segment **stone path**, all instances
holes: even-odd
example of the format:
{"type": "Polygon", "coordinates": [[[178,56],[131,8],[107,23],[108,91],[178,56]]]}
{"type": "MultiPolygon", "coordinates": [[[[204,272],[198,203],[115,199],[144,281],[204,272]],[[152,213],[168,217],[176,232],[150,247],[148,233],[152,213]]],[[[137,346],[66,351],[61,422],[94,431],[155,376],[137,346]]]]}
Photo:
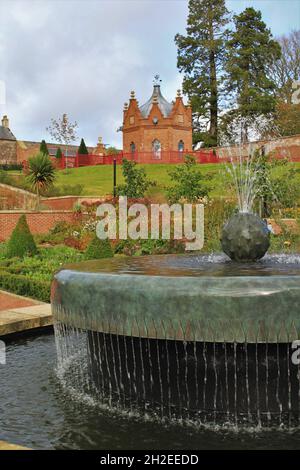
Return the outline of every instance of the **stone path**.
{"type": "Polygon", "coordinates": [[[13,308],[26,307],[28,306],[41,304],[41,302],[35,301],[35,300],[23,297],[10,293],[3,291],[0,290],[0,311],[5,310],[7,310],[13,308]]]}
{"type": "Polygon", "coordinates": [[[2,291],[0,291],[0,336],[2,336],[14,333],[18,333],[38,328],[49,326],[53,324],[51,309],[51,305],[50,304],[38,302],[34,300],[18,296],[2,291]]]}

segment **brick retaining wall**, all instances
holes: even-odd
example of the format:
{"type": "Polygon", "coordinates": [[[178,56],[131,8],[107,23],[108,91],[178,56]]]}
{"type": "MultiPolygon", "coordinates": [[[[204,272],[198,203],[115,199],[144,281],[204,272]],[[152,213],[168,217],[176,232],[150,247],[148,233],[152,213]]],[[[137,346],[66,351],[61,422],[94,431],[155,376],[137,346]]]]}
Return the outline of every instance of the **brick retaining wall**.
{"type": "Polygon", "coordinates": [[[8,185],[0,183],[0,210],[8,210],[21,209],[28,210],[35,209],[36,205],[36,195],[25,190],[8,185]]]}
{"type": "Polygon", "coordinates": [[[79,205],[83,202],[90,204],[98,202],[105,202],[106,200],[111,198],[111,196],[103,196],[99,197],[93,196],[68,196],[56,197],[46,198],[42,200],[42,204],[50,209],[55,210],[72,210],[77,202],[79,205]]]}
{"type": "Polygon", "coordinates": [[[64,221],[72,223],[74,220],[74,213],[71,211],[0,211],[0,241],[4,241],[9,238],[19,219],[21,215],[25,214],[30,229],[33,234],[43,234],[48,232],[56,223],[60,221],[64,221]]]}

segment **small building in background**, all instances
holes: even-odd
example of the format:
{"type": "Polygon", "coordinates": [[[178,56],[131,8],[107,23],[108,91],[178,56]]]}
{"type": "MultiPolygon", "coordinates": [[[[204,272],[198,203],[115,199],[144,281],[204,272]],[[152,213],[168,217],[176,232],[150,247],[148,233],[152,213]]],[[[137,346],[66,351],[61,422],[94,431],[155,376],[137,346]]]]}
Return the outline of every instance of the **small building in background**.
{"type": "Polygon", "coordinates": [[[131,93],[129,103],[125,103],[124,107],[122,133],[123,131],[123,150],[124,154],[144,153],[149,153],[149,157],[163,162],[164,152],[180,152],[185,153],[192,150],[192,110],[190,104],[185,105],[181,95],[180,90],[178,90],[176,100],[170,103],[162,95],[158,77],[156,75],[152,94],[148,101],[140,107],[133,91],[131,93]]]}
{"type": "Polygon", "coordinates": [[[1,121],[0,130],[0,163],[4,163],[17,164],[17,139],[11,131],[9,127],[9,121],[8,116],[4,115],[1,121]]]}

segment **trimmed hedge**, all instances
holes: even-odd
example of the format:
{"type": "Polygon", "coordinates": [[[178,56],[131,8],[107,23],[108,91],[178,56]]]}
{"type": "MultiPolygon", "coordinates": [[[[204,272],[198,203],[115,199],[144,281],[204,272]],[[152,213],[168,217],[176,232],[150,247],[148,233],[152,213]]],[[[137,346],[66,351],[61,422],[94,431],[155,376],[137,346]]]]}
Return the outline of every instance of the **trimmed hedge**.
{"type": "Polygon", "coordinates": [[[8,171],[10,170],[21,171],[23,169],[23,165],[21,164],[10,163],[6,163],[4,164],[0,164],[0,170],[8,171]]]}
{"type": "Polygon", "coordinates": [[[113,251],[109,240],[108,239],[102,240],[95,236],[91,241],[87,248],[85,252],[85,258],[88,260],[106,258],[110,258],[114,256],[114,252],[113,251]]]}
{"type": "Polygon", "coordinates": [[[13,231],[9,241],[7,245],[7,251],[6,256],[9,258],[18,257],[22,258],[26,255],[31,255],[37,254],[37,248],[27,223],[26,216],[23,214],[19,219],[18,223],[13,231]]]}
{"type": "Polygon", "coordinates": [[[22,275],[12,274],[4,271],[0,271],[0,288],[14,293],[20,295],[31,297],[44,302],[50,302],[50,291],[51,287],[49,282],[34,280],[22,275]]]}

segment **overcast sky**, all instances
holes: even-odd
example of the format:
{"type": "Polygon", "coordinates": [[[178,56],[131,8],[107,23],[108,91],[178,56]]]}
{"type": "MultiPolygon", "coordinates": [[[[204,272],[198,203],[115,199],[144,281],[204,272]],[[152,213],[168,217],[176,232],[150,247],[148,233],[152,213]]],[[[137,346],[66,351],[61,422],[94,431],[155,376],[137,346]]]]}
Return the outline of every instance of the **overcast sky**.
{"type": "MultiPolygon", "coordinates": [[[[181,86],[182,79],[176,68],[176,49],[173,38],[177,32],[185,33],[188,0],[0,0],[0,81],[4,79],[6,86],[6,104],[0,104],[0,113],[9,115],[11,129],[18,139],[31,140],[50,139],[45,130],[52,117],[56,118],[65,112],[79,124],[78,137],[84,137],[87,144],[95,146],[98,136],[103,136],[104,143],[121,147],[122,137],[116,130],[122,123],[123,103],[129,100],[130,91],[135,90],[137,98],[141,104],[151,96],[153,76],[157,73],[161,75],[163,95],[170,101],[175,97],[177,88],[181,86]]],[[[275,36],[287,33],[293,29],[300,29],[300,0],[227,0],[229,10],[240,12],[248,5],[262,10],[263,18],[275,36]]]]}

